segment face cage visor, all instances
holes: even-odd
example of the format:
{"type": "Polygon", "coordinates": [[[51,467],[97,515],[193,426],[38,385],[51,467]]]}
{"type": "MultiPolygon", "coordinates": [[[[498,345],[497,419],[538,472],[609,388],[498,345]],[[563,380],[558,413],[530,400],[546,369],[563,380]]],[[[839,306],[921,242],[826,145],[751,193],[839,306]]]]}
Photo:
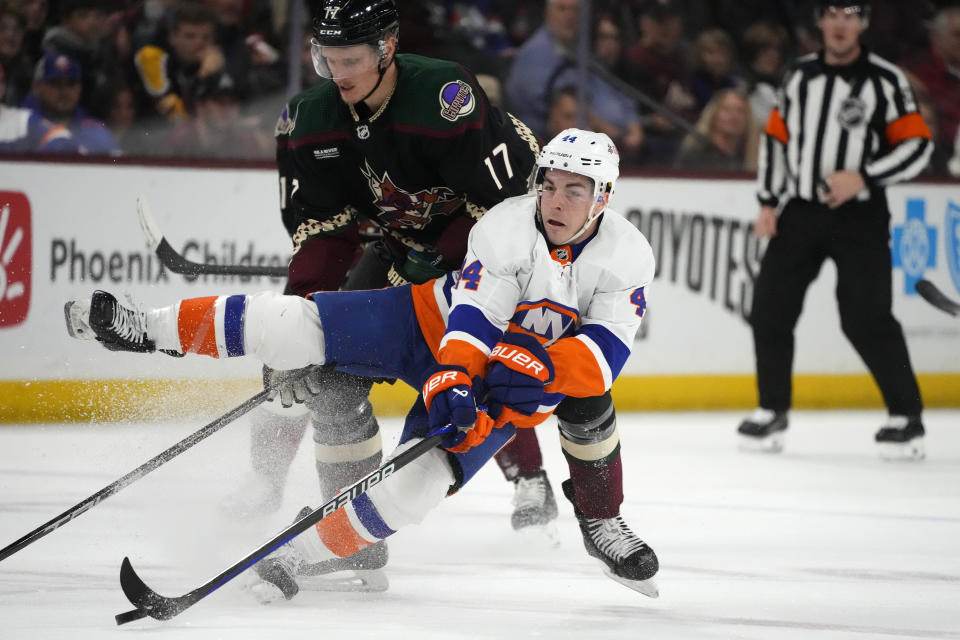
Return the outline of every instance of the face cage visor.
{"type": "MultiPolygon", "coordinates": [[[[583,176],[591,180],[593,187],[593,193],[587,200],[583,200],[584,203],[588,201],[594,204],[599,201],[607,190],[606,185],[602,183],[597,179],[589,175],[566,169],[555,167],[539,165],[536,169],[533,180],[533,189],[538,197],[538,207],[543,194],[544,181],[548,170],[553,169],[583,176]]],[[[576,201],[580,200],[577,198],[572,198],[568,195],[564,194],[569,200],[576,201]]]]}
{"type": "Polygon", "coordinates": [[[334,80],[345,79],[361,75],[378,69],[380,62],[385,59],[385,40],[379,40],[376,45],[372,43],[341,46],[328,46],[322,45],[313,37],[311,43],[311,55],[316,73],[321,77],[334,80]]]}
{"type": "Polygon", "coordinates": [[[546,166],[539,165],[533,175],[533,190],[537,197],[536,204],[536,216],[541,225],[543,224],[542,211],[541,212],[545,176],[548,169],[554,169],[585,176],[593,181],[593,194],[588,200],[581,200],[564,195],[569,201],[578,204],[590,206],[590,210],[584,223],[579,230],[566,240],[564,244],[572,243],[581,237],[590,225],[603,212],[596,209],[604,194],[613,192],[610,183],[603,183],[599,180],[590,176],[573,171],[546,166]]]}

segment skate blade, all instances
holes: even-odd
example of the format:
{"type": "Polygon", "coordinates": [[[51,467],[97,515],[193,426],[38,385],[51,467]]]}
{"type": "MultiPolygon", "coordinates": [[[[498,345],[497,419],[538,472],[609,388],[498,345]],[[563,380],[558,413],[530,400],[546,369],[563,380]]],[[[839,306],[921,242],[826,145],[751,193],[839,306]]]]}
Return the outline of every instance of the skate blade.
{"type": "Polygon", "coordinates": [[[739,435],[739,450],[744,452],[775,453],[779,453],[783,450],[785,442],[785,436],[784,432],[776,432],[764,438],[759,438],[751,436],[739,435]]]}
{"type": "Polygon", "coordinates": [[[655,599],[659,597],[659,590],[657,585],[653,578],[645,580],[631,580],[617,575],[604,566],[604,573],[611,579],[623,585],[648,597],[655,599]]]}
{"type": "Polygon", "coordinates": [[[552,548],[560,547],[560,535],[555,520],[543,524],[535,525],[530,525],[517,530],[517,533],[527,542],[537,546],[545,545],[552,548]]]}
{"type": "Polygon", "coordinates": [[[302,591],[333,592],[383,592],[389,589],[389,581],[387,575],[383,570],[377,569],[373,570],[349,570],[315,576],[303,575],[297,575],[297,583],[302,591]]]}
{"type": "Polygon", "coordinates": [[[280,589],[271,583],[263,581],[258,581],[257,583],[247,585],[246,588],[256,599],[260,604],[267,605],[280,601],[284,601],[285,597],[280,589]]]}
{"type": "Polygon", "coordinates": [[[64,310],[67,331],[71,338],[90,340],[95,339],[95,335],[88,323],[90,307],[89,300],[72,300],[65,303],[64,310]]]}
{"type": "Polygon", "coordinates": [[[881,458],[888,461],[919,461],[925,459],[925,448],[923,438],[919,437],[904,443],[884,442],[877,443],[878,452],[881,458]]]}
{"type": "Polygon", "coordinates": [[[245,572],[246,578],[239,583],[241,591],[248,591],[261,604],[266,605],[286,599],[279,587],[259,577],[253,569],[245,572]]]}

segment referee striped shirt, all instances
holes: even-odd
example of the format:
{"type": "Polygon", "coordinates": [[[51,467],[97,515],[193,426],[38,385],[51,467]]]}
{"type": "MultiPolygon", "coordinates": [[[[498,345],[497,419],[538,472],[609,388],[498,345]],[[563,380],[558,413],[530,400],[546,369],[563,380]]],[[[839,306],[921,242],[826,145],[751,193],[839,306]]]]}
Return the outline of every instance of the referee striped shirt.
{"type": "Polygon", "coordinates": [[[915,98],[901,69],[865,49],[851,65],[833,66],[825,63],[822,53],[800,57],[787,75],[778,93],[778,106],[771,111],[760,145],[758,164],[758,198],[763,205],[777,206],[780,201],[795,198],[817,201],[817,183],[835,171],[860,172],[867,186],[856,198],[865,201],[872,191],[912,178],[921,172],[928,162],[933,150],[930,131],[918,112],[915,98]]]}

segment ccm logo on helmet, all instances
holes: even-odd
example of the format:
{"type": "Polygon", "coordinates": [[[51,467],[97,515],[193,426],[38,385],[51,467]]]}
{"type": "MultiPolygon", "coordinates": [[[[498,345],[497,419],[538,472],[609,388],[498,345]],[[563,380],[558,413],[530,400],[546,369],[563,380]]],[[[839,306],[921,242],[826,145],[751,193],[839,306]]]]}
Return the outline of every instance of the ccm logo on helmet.
{"type": "Polygon", "coordinates": [[[537,378],[545,369],[544,364],[534,359],[526,352],[507,345],[497,345],[491,353],[490,358],[514,363],[521,369],[530,369],[537,378]]]}

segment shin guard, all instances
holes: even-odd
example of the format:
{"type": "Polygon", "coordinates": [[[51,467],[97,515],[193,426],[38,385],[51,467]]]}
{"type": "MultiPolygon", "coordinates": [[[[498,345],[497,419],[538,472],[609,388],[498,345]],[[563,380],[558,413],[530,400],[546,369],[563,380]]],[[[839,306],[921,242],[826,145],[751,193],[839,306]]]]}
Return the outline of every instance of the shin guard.
{"type": "Polygon", "coordinates": [[[558,416],[561,444],[570,471],[573,493],[571,500],[580,513],[592,518],[610,518],[619,514],[619,507],[623,500],[623,486],[619,439],[614,408],[609,393],[597,398],[565,400],[558,412],[558,416]]]}

